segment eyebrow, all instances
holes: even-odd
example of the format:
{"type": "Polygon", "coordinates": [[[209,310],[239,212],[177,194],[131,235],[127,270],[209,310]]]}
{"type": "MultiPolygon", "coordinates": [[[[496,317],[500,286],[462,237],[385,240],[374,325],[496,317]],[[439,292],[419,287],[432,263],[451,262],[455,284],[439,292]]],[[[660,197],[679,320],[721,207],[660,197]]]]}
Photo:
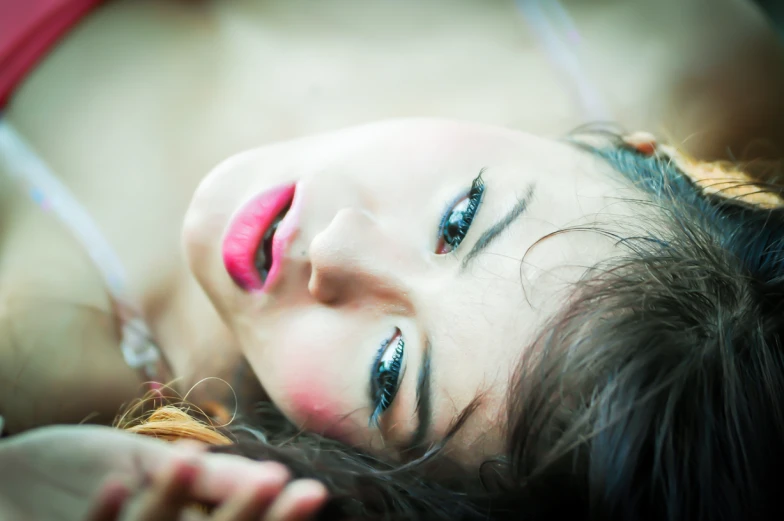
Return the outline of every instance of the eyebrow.
{"type": "Polygon", "coordinates": [[[416,393],[416,412],[418,420],[418,426],[408,445],[408,449],[416,449],[420,447],[428,436],[433,420],[432,416],[431,355],[431,342],[426,338],[425,347],[423,351],[417,382],[416,393]]]}
{"type": "Polygon", "coordinates": [[[518,199],[517,203],[504,215],[496,222],[487,228],[477,240],[470,251],[464,258],[461,263],[461,271],[466,269],[471,261],[472,261],[481,253],[503,232],[522,215],[524,214],[534,195],[535,191],[535,185],[530,183],[523,197],[518,199]]]}

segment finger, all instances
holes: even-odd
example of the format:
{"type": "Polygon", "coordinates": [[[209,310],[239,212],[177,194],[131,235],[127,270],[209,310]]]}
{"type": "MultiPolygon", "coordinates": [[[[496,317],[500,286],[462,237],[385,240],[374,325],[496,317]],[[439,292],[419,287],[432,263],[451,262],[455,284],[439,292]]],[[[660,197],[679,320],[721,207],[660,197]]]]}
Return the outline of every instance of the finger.
{"type": "Polygon", "coordinates": [[[130,489],[118,479],[110,478],[102,487],[98,494],[94,505],[91,509],[86,519],[88,521],[117,521],[124,505],[130,494],[130,489]]]}
{"type": "Polygon", "coordinates": [[[314,517],[317,512],[323,507],[328,497],[328,493],[324,485],[314,480],[303,479],[295,481],[285,488],[264,517],[264,521],[306,521],[314,517]]]}
{"type": "Polygon", "coordinates": [[[276,462],[257,462],[236,456],[223,454],[206,454],[199,460],[202,471],[199,475],[192,489],[193,498],[198,501],[209,504],[218,504],[223,502],[247,488],[249,483],[254,483],[257,488],[263,488],[268,487],[279,490],[290,480],[290,474],[286,467],[276,462]]]}
{"type": "Polygon", "coordinates": [[[200,473],[200,468],[195,462],[178,461],[173,463],[167,471],[155,477],[142,494],[134,508],[132,519],[140,521],[170,521],[178,518],[182,509],[191,502],[192,495],[191,490],[200,473]]]}
{"type": "Polygon", "coordinates": [[[275,482],[273,483],[266,483],[254,484],[243,490],[222,504],[213,514],[212,521],[256,521],[263,518],[264,513],[284,489],[285,482],[275,482]]]}
{"type": "Polygon", "coordinates": [[[191,459],[199,464],[201,471],[192,490],[193,500],[206,504],[219,504],[246,488],[248,483],[256,483],[260,481],[287,482],[290,478],[286,467],[276,462],[259,462],[235,455],[204,452],[193,453],[183,449],[184,446],[131,434],[95,428],[94,438],[103,435],[116,446],[120,443],[125,443],[126,451],[117,451],[125,461],[116,465],[124,465],[137,469],[141,468],[146,474],[155,475],[169,468],[174,460],[191,459]]]}

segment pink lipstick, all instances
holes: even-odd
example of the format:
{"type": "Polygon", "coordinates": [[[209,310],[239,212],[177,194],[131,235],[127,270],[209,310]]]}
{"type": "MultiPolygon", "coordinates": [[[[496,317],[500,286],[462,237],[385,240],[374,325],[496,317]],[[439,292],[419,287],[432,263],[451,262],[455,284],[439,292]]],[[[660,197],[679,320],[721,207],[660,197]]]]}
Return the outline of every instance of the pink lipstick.
{"type": "Polygon", "coordinates": [[[292,222],[285,226],[286,237],[278,237],[285,227],[279,225],[289,213],[295,194],[295,184],[288,184],[273,188],[258,195],[243,205],[233,218],[224,237],[222,251],[224,265],[231,278],[241,289],[251,292],[267,290],[279,275],[285,249],[295,226],[292,222]]]}

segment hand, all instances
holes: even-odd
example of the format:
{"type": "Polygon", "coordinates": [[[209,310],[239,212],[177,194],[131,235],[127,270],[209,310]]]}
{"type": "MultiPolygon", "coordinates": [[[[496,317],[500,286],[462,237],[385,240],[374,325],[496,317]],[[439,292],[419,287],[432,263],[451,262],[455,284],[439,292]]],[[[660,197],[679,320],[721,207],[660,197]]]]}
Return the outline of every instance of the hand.
{"type": "MultiPolygon", "coordinates": [[[[292,520],[306,518],[319,509],[326,499],[326,492],[321,485],[310,481],[294,482],[287,486],[289,475],[285,468],[274,462],[260,463],[229,455],[209,454],[187,445],[171,444],[105,427],[91,426],[60,426],[41,428],[0,442],[0,519],[97,521],[120,519],[153,521],[174,519],[192,503],[217,505],[212,519],[245,519],[252,514],[259,520],[264,512],[268,519],[292,520]],[[140,492],[131,497],[131,491],[140,488],[140,492]]],[[[187,515],[194,519],[211,519],[192,509],[187,515]]]]}
{"type": "Polygon", "coordinates": [[[110,478],[98,495],[87,521],[167,521],[171,520],[252,521],[304,521],[311,518],[323,504],[326,497],[326,491],[320,483],[310,480],[298,480],[287,484],[289,474],[282,465],[265,463],[257,478],[240,486],[210,514],[201,513],[193,504],[201,498],[199,482],[203,468],[195,461],[175,461],[168,468],[150,480],[133,499],[130,488],[118,478],[110,478]]]}

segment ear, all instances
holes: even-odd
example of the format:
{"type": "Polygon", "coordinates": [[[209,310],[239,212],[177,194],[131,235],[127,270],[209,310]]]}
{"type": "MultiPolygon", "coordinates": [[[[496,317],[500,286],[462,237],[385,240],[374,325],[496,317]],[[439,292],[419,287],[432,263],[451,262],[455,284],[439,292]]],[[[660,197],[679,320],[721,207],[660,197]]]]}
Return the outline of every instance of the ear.
{"type": "Polygon", "coordinates": [[[622,138],[627,145],[633,148],[639,153],[646,156],[651,156],[655,154],[657,150],[657,142],[655,137],[650,133],[642,131],[638,131],[627,135],[622,138]]]}

